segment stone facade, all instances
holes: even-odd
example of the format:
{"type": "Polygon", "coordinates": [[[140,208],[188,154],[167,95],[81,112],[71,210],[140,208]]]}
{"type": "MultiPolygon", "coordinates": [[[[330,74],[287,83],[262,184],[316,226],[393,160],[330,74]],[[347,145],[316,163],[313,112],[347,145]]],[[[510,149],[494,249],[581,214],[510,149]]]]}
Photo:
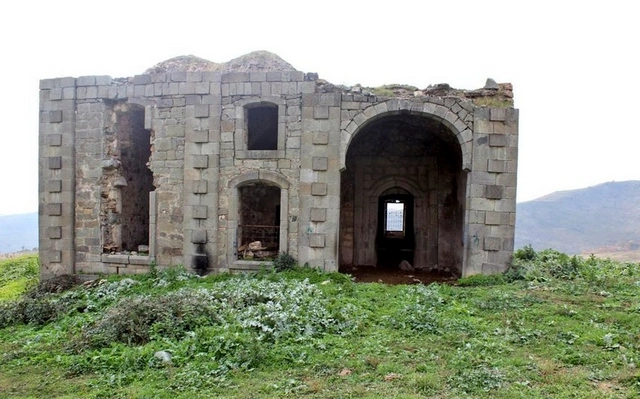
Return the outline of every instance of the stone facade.
{"type": "Polygon", "coordinates": [[[49,79],[40,81],[40,254],[42,278],[63,274],[144,273],[154,263],[161,267],[181,264],[202,273],[255,269],[264,263],[260,254],[287,252],[300,262],[332,271],[342,266],[388,266],[405,259],[421,270],[448,270],[460,275],[503,272],[510,263],[514,242],[518,124],[518,109],[479,106],[473,95],[436,95],[426,90],[407,96],[377,96],[357,88],[335,87],[313,75],[290,69],[246,72],[200,71],[156,72],[119,80],[106,76],[49,79]],[[386,231],[385,207],[392,202],[404,204],[402,231],[386,231]]]}

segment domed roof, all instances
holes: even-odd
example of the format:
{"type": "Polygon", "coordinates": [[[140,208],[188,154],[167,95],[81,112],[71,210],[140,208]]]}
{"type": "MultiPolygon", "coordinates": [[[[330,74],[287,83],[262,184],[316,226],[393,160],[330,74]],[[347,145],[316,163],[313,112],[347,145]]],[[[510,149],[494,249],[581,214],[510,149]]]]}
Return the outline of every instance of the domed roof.
{"type": "Polygon", "coordinates": [[[175,72],[217,71],[224,73],[237,72],[258,72],[281,71],[297,71],[294,67],[276,54],[266,51],[254,51],[231,60],[225,63],[217,63],[198,57],[191,55],[175,57],[161,62],[143,72],[147,74],[175,72]]]}
{"type": "Polygon", "coordinates": [[[188,55],[184,56],[179,56],[163,61],[148,69],[143,73],[148,74],[160,73],[177,72],[185,72],[208,71],[216,71],[220,69],[222,65],[193,55],[188,55]]]}
{"type": "Polygon", "coordinates": [[[276,54],[266,51],[254,51],[231,60],[223,64],[221,70],[223,73],[232,72],[258,72],[281,71],[297,71],[294,67],[276,54]]]}

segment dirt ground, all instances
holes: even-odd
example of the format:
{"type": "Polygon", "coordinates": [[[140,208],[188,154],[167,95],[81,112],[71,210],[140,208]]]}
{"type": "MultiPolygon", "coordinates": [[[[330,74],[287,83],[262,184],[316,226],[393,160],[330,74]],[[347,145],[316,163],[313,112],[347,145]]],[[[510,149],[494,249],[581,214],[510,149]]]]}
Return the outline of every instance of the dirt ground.
{"type": "Polygon", "coordinates": [[[459,278],[451,273],[416,271],[404,271],[397,269],[366,267],[368,266],[358,267],[354,266],[349,268],[341,268],[340,272],[352,275],[356,282],[376,282],[393,285],[402,284],[429,284],[433,282],[446,283],[452,284],[459,278]]]}

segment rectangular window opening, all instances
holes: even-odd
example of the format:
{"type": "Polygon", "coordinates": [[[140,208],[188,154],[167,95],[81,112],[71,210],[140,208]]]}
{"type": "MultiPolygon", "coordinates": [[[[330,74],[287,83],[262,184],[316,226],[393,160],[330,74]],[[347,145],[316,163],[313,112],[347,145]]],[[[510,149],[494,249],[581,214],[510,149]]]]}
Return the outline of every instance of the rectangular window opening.
{"type": "Polygon", "coordinates": [[[278,107],[274,104],[255,106],[246,108],[247,130],[247,150],[251,151],[258,150],[278,150],[278,107]]]}
{"type": "Polygon", "coordinates": [[[400,238],[404,237],[406,225],[405,223],[406,213],[406,204],[398,200],[394,200],[385,203],[385,236],[392,238],[400,238]]]}

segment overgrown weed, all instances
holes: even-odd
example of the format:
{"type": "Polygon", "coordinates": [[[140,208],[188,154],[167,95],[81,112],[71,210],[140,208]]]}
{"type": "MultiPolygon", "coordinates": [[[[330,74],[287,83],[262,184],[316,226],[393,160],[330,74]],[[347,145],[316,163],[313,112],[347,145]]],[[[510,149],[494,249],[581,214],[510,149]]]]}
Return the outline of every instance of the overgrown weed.
{"type": "MultiPolygon", "coordinates": [[[[640,366],[640,327],[639,323],[640,265],[567,256],[551,250],[536,252],[531,249],[517,252],[511,270],[503,275],[462,278],[456,286],[438,284],[402,286],[355,284],[350,276],[293,265],[280,273],[271,268],[252,275],[219,275],[198,277],[181,268],[158,270],[146,276],[109,277],[64,292],[24,295],[0,309],[0,374],[11,375],[16,398],[40,395],[21,379],[44,367],[66,375],[51,384],[83,384],[76,390],[86,397],[295,397],[418,397],[422,396],[494,398],[527,397],[633,397],[640,394],[637,371],[640,366]],[[603,394],[594,390],[594,383],[609,382],[616,388],[603,394]]],[[[52,391],[67,392],[52,385],[52,391]]]]}

